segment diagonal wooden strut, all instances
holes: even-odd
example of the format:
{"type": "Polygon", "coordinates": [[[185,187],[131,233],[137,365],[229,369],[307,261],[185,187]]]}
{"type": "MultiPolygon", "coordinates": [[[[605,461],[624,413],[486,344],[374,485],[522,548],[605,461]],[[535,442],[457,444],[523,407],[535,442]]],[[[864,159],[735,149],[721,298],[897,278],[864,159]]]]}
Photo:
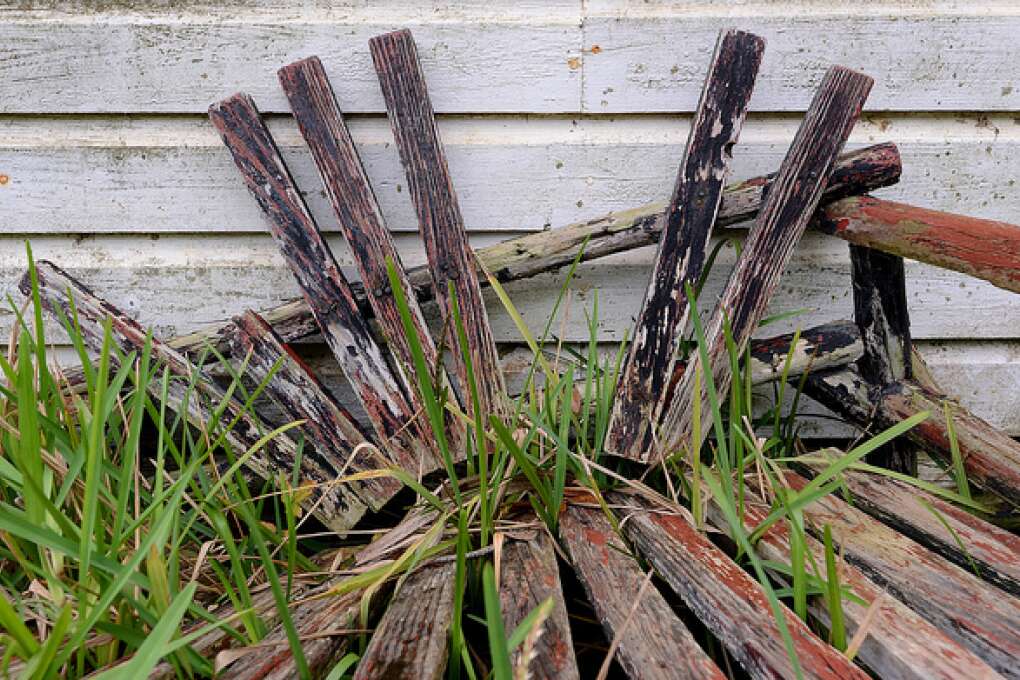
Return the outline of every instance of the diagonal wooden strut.
{"type": "MultiPolygon", "coordinates": [[[[354,256],[367,298],[390,351],[395,355],[405,389],[416,412],[423,412],[424,408],[413,372],[414,361],[398,308],[390,286],[387,263],[392,263],[403,291],[413,291],[390,234],[385,225],[378,204],[324,69],[318,58],[313,57],[288,65],[277,72],[301,132],[312,153],[338,222],[354,256]]],[[[407,298],[416,335],[431,375],[435,375],[440,359],[416,296],[408,294],[407,298]]],[[[447,421],[447,432],[453,453],[462,455],[462,423],[451,415],[447,421]]]]}
{"type": "Polygon", "coordinates": [[[439,462],[431,452],[419,418],[386,361],[383,351],[375,341],[354,299],[351,289],[311,216],[251,98],[243,94],[238,94],[210,107],[209,116],[232,155],[249,189],[268,218],[273,235],[301,288],[307,303],[328,345],[369,416],[381,444],[392,450],[398,463],[413,474],[439,468],[439,462]]]}
{"type": "Polygon", "coordinates": [[[678,341],[685,328],[689,308],[684,290],[685,284],[695,285],[702,272],[709,236],[721,202],[723,186],[729,170],[732,146],[738,141],[764,48],[764,41],[754,34],[732,30],[721,32],[711,62],[680,167],[642,308],[637,320],[626,363],[622,371],[605,445],[606,452],[638,460],[647,453],[663,410],[670,400],[669,380],[678,350],[678,341]]]}
{"type": "Polygon", "coordinates": [[[492,415],[505,418],[508,412],[505,384],[499,368],[498,355],[480,288],[474,254],[470,247],[415,45],[410,31],[402,30],[375,37],[369,43],[385,101],[392,130],[408,180],[409,191],[416,210],[431,269],[435,295],[441,306],[448,326],[448,340],[463,402],[469,403],[469,361],[474,373],[483,418],[492,415]],[[454,293],[467,338],[468,360],[463,359],[454,328],[454,300],[451,289],[454,293]]]}
{"type": "Polygon", "coordinates": [[[796,244],[816,209],[837,156],[859,115],[873,82],[869,77],[839,66],[829,69],[810,106],[785,158],[720,300],[705,330],[706,349],[709,365],[703,366],[697,353],[691,358],[664,419],[658,445],[653,453],[656,458],[676,451],[683,446],[693,448],[702,444],[707,428],[695,439],[691,428],[694,399],[701,401],[703,413],[708,413],[707,375],[712,377],[718,395],[727,395],[732,377],[724,330],[728,327],[739,357],[763,316],[796,244]],[[694,394],[695,383],[701,380],[701,394],[694,394]]]}

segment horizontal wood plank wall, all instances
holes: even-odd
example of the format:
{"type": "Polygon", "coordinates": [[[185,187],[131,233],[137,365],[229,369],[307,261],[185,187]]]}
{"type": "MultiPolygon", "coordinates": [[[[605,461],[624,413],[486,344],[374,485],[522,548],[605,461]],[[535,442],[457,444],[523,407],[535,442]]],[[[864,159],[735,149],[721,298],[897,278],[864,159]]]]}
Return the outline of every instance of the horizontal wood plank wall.
{"type": "MultiPolygon", "coordinates": [[[[96,5],[79,0],[38,0],[0,11],[0,292],[13,294],[24,267],[24,239],[30,239],[37,256],[54,260],[127,312],[168,336],[299,294],[258,212],[204,114],[208,105],[242,88],[254,96],[340,262],[355,271],[274,74],[280,66],[317,53],[331,78],[386,219],[406,265],[423,263],[424,252],[368,49],[369,37],[404,26],[414,32],[467,227],[475,246],[668,198],[705,67],[720,28],[736,27],[765,36],[768,43],[747,122],[734,153],[734,179],[776,170],[821,74],[834,62],[865,71],[877,82],[847,148],[894,140],[903,154],[903,180],[877,195],[938,209],[1019,223],[1020,81],[1014,82],[1019,53],[1020,8],[1008,0],[844,3],[833,0],[752,1],[722,9],[710,0],[635,3],[618,0],[533,0],[431,5],[404,0],[379,4],[356,0],[339,9],[324,1],[240,0],[228,9],[210,0],[188,0],[163,13],[133,0],[96,5]]],[[[907,262],[907,290],[915,337],[938,380],[976,413],[1020,436],[1020,297],[954,273],[907,262]]],[[[799,318],[767,329],[772,333],[851,315],[847,244],[809,233],[799,246],[770,311],[807,308],[799,318]]],[[[566,331],[568,341],[588,338],[581,309],[599,288],[601,339],[608,344],[621,339],[640,303],[653,252],[651,248],[584,265],[578,271],[566,331]]],[[[550,275],[510,286],[514,300],[534,328],[542,327],[561,279],[550,275]]],[[[487,296],[496,341],[510,346],[520,337],[493,297],[487,296]]],[[[733,256],[728,248],[709,281],[707,300],[720,291],[733,256]]],[[[14,315],[0,309],[0,337],[7,337],[14,315]]],[[[304,349],[313,359],[323,356],[321,346],[304,349]]]]}

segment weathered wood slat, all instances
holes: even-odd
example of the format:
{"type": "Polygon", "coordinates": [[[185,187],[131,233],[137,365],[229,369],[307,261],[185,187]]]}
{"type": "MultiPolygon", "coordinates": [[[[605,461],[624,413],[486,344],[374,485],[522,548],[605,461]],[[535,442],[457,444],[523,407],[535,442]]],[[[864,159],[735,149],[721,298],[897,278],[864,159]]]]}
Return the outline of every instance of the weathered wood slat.
{"type": "Polygon", "coordinates": [[[303,291],[305,300],[318,326],[372,421],[381,444],[391,451],[399,465],[414,473],[431,470],[439,466],[427,443],[433,439],[424,435],[420,421],[387,363],[382,350],[374,340],[354,298],[350,286],[308,212],[267,129],[250,97],[239,94],[210,107],[209,115],[231,153],[249,189],[267,216],[275,239],[303,291]]]}
{"type": "Polygon", "coordinates": [[[454,595],[454,581],[456,566],[452,561],[436,565],[424,565],[409,575],[391,601],[374,633],[355,673],[355,680],[370,680],[378,678],[417,680],[436,680],[441,677],[447,662],[447,638],[451,619],[454,595]]]}
{"type": "MultiPolygon", "coordinates": [[[[852,593],[863,600],[865,604],[843,597],[842,606],[848,640],[868,618],[869,606],[881,597],[885,598],[868,624],[868,634],[858,653],[858,658],[882,680],[956,680],[960,678],[985,679],[1000,678],[998,674],[976,655],[961,646],[901,602],[885,594],[883,590],[852,564],[841,564],[839,576],[841,585],[849,587],[852,593]]],[[[788,525],[779,521],[765,532],[755,546],[762,558],[782,564],[791,564],[791,551],[788,525]]],[[[745,508],[743,520],[746,531],[751,532],[768,516],[770,508],[755,494],[745,490],[745,508]]],[[[824,546],[812,536],[806,536],[806,547],[821,572],[813,574],[822,580],[826,580],[824,546]]],[[[732,536],[732,530],[714,499],[709,506],[709,521],[718,529],[732,536]]],[[[809,611],[817,618],[829,624],[829,614],[822,600],[813,597],[809,602],[809,611]]],[[[814,573],[809,562],[808,573],[814,573]]]]}
{"type": "MultiPolygon", "coordinates": [[[[912,377],[912,348],[903,259],[898,256],[853,244],[849,247],[851,266],[851,277],[854,306],[854,318],[859,328],[865,352],[857,364],[857,368],[876,393],[873,398],[877,400],[879,391],[891,383],[912,377]]],[[[902,440],[893,440],[868,456],[870,463],[912,475],[916,472],[916,452],[902,440]]]]}
{"type": "MultiPolygon", "coordinates": [[[[282,410],[288,421],[305,421],[299,428],[312,448],[305,448],[302,455],[313,456],[337,478],[363,471],[378,469],[386,462],[372,456],[363,445],[368,441],[350,414],[340,404],[289,346],[283,343],[265,320],[251,310],[233,320],[239,331],[233,350],[234,355],[247,360],[247,375],[260,384],[272,373],[265,390],[282,410]],[[363,450],[355,451],[361,445],[363,450]]],[[[394,479],[387,477],[343,484],[336,487],[337,493],[358,499],[374,510],[378,510],[403,487],[394,479]]],[[[357,502],[358,516],[366,509],[357,502]]],[[[352,515],[349,525],[353,527],[358,518],[352,515]]]]}
{"type": "MultiPolygon", "coordinates": [[[[390,351],[395,355],[404,385],[415,411],[424,412],[417,382],[413,376],[413,357],[389,281],[387,263],[392,262],[402,289],[410,293],[412,289],[386,225],[323,66],[316,56],[279,69],[278,75],[302,134],[312,153],[335,214],[358,266],[363,289],[390,351]]],[[[407,301],[416,336],[432,376],[440,358],[415,295],[408,294],[407,301]]],[[[459,420],[450,417],[447,422],[452,451],[461,452],[462,427],[459,420]]]]}
{"type": "Polygon", "coordinates": [[[720,680],[725,677],[699,645],[685,625],[654,586],[647,587],[641,594],[641,585],[645,578],[639,566],[600,509],[571,504],[560,516],[559,531],[576,573],[610,641],[620,637],[616,658],[630,677],[636,680],[674,680],[679,672],[689,679],[720,680]]]}
{"type": "Polygon", "coordinates": [[[828,205],[819,214],[818,225],[820,229],[853,243],[971,275],[1004,289],[1020,293],[1020,226],[1003,222],[976,218],[917,207],[867,196],[854,196],[828,205]]]}
{"type": "MultiPolygon", "coordinates": [[[[125,353],[141,350],[146,341],[147,332],[132,319],[115,307],[93,295],[91,291],[52,263],[40,261],[36,263],[41,300],[49,313],[71,319],[72,303],[88,349],[97,354],[102,350],[104,334],[103,325],[109,318],[113,342],[125,353]]],[[[166,402],[171,410],[178,411],[193,424],[208,423],[212,420],[212,408],[222,407],[221,423],[238,422],[224,438],[238,456],[254,445],[264,434],[264,428],[243,410],[242,405],[202,376],[194,382],[195,394],[188,396],[186,383],[200,370],[184,356],[153,337],[151,341],[152,358],[167,368],[173,378],[170,382],[166,402]]],[[[301,478],[318,484],[303,504],[327,525],[340,532],[346,531],[363,510],[359,500],[330,488],[335,474],[327,462],[314,455],[301,457],[301,478]]],[[[264,479],[281,474],[289,477],[293,472],[297,452],[295,442],[285,433],[268,440],[259,455],[248,457],[247,466],[264,479]]],[[[22,293],[31,294],[31,282],[27,273],[21,282],[22,293]]],[[[153,396],[162,399],[161,385],[158,381],[150,385],[153,396]]]]}
{"type": "Polygon", "coordinates": [[[1015,596],[1020,596],[1020,537],[941,499],[898,480],[864,472],[848,472],[843,478],[852,498],[854,505],[898,531],[967,570],[975,569],[980,577],[1015,596]]]}
{"type": "MultiPolygon", "coordinates": [[[[701,411],[708,413],[706,379],[701,379],[700,394],[694,394],[694,384],[699,378],[699,370],[713,377],[718,394],[727,394],[732,378],[724,333],[728,324],[739,356],[761,319],[797,242],[815,211],[837,156],[858,117],[873,83],[871,78],[841,67],[832,67],[821,84],[801,124],[778,174],[771,187],[721,299],[705,329],[709,366],[701,366],[700,355],[694,354],[665,415],[656,448],[646,453],[661,457],[683,445],[700,447],[701,441],[691,441],[692,402],[699,399],[705,406],[701,411]]],[[[705,427],[702,438],[709,432],[705,427]]]]}
{"type": "MultiPolygon", "coordinates": [[[[644,501],[617,493],[612,500],[626,506],[623,522],[624,532],[638,550],[753,678],[793,678],[797,675],[785,648],[780,630],[773,616],[767,597],[758,583],[678,513],[652,509],[644,501]]],[[[868,676],[834,649],[818,638],[788,609],[784,616],[801,667],[806,677],[846,680],[852,678],[864,679],[868,676]]]]}
{"type": "MultiPolygon", "coordinates": [[[[481,263],[504,283],[527,278],[568,265],[583,251],[583,260],[590,260],[655,243],[662,229],[665,206],[659,203],[513,239],[479,250],[476,254],[481,263]]],[[[902,167],[895,144],[885,143],[845,154],[838,162],[827,184],[823,200],[830,201],[896,183],[902,167]]],[[[716,224],[733,224],[754,218],[772,181],[773,176],[761,176],[728,186],[724,191],[716,224]]],[[[318,328],[304,298],[291,301],[260,313],[286,343],[317,333],[318,328]]],[[[199,352],[209,343],[221,351],[228,351],[226,337],[235,331],[230,322],[167,341],[176,349],[186,352],[199,352]]],[[[424,300],[433,298],[430,268],[422,266],[408,270],[409,281],[424,300]]],[[[361,282],[351,282],[351,290],[363,313],[372,314],[361,282]]]]}
{"type": "Polygon", "coordinates": [[[904,435],[913,443],[921,447],[946,465],[952,465],[951,443],[945,417],[944,404],[949,404],[957,441],[968,479],[1013,504],[1020,505],[1020,443],[944,395],[911,381],[896,382],[882,389],[877,404],[871,400],[871,387],[853,367],[811,373],[805,383],[804,393],[859,427],[880,430],[927,410],[930,417],[904,435]]]}
{"type": "Polygon", "coordinates": [[[480,288],[474,253],[470,248],[414,40],[409,30],[404,29],[372,38],[370,47],[389,115],[389,120],[407,177],[410,196],[417,212],[421,232],[427,252],[436,298],[440,303],[448,329],[447,340],[463,400],[471,414],[468,368],[458,344],[454,320],[454,304],[463,320],[468,358],[473,367],[480,408],[485,419],[490,415],[505,417],[508,411],[502,374],[499,370],[498,355],[480,288]],[[456,292],[456,304],[450,292],[451,288],[456,292]]]}
{"type": "MultiPolygon", "coordinates": [[[[1020,667],[1015,662],[1020,656],[1020,602],[961,568],[943,559],[917,543],[830,494],[805,507],[803,511],[806,523],[812,527],[829,526],[846,559],[878,584],[952,638],[972,651],[1005,677],[1020,678],[1020,667]]],[[[793,490],[801,490],[808,481],[793,472],[785,472],[785,481],[793,490]]]]}
{"type": "Polygon", "coordinates": [[[708,71],[670,201],[643,304],[635,325],[633,338],[618,384],[605,446],[608,453],[632,459],[641,459],[652,443],[651,439],[664,406],[670,403],[669,378],[676,360],[678,335],[685,332],[689,309],[684,291],[685,284],[695,285],[702,273],[710,233],[720,206],[724,183],[729,171],[732,147],[738,141],[764,49],[764,40],[752,34],[730,29],[720,34],[708,71]]]}
{"type": "MultiPolygon", "coordinates": [[[[527,677],[539,680],[568,680],[579,677],[565,602],[559,576],[559,567],[551,539],[543,529],[539,529],[535,538],[528,540],[516,540],[512,538],[504,542],[498,577],[500,604],[505,629],[508,633],[513,631],[533,609],[552,596],[554,602],[553,609],[546,620],[527,666],[527,677]]],[[[521,649],[517,648],[512,657],[515,669],[521,662],[521,649]]]]}

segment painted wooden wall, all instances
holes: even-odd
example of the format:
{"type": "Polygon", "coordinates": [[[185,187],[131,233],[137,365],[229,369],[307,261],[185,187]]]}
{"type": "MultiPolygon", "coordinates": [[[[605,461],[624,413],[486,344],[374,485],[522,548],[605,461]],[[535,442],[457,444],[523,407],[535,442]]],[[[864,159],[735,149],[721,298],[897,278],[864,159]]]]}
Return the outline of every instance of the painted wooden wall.
{"type": "MultiPolygon", "coordinates": [[[[25,264],[23,240],[30,239],[37,257],[51,258],[164,335],[185,332],[248,308],[264,308],[298,294],[263,221],[204,114],[209,104],[238,90],[248,91],[265,113],[316,215],[345,259],[323,192],[276,83],[276,68],[302,57],[319,54],[329,72],[382,205],[408,265],[425,259],[366,44],[370,36],[399,27],[411,27],[418,42],[466,221],[477,245],[667,198],[717,30],[733,26],[760,33],[769,41],[749,119],[735,154],[735,179],[776,169],[815,86],[830,63],[862,69],[878,81],[850,145],[895,140],[904,155],[903,181],[880,194],[920,205],[1020,223],[1020,9],[1017,2],[777,0],[712,1],[537,0],[428,3],[414,0],[266,2],[24,0],[0,2],[0,289],[17,297],[15,283],[25,264]]],[[[912,263],[907,269],[914,334],[943,384],[980,414],[1020,435],[1020,297],[955,274],[912,263]]],[[[850,308],[846,244],[823,236],[807,235],[785,277],[773,310],[806,309],[785,328],[848,316],[850,308]]],[[[651,254],[644,250],[585,266],[579,274],[565,331],[570,339],[586,338],[582,309],[598,290],[603,340],[619,340],[641,302],[651,254]]],[[[534,327],[544,323],[558,279],[546,277],[512,287],[513,297],[534,327]]],[[[512,344],[519,336],[495,304],[491,312],[499,339],[512,344]]],[[[0,310],[0,335],[7,336],[13,314],[0,310]]],[[[711,287],[718,292],[726,269],[721,263],[711,287]]]]}

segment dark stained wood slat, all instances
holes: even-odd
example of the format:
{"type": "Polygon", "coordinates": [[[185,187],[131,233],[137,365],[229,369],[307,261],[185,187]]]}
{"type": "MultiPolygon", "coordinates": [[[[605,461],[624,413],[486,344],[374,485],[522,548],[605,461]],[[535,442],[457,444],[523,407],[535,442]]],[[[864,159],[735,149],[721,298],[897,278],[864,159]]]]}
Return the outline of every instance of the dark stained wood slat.
{"type": "MultiPolygon", "coordinates": [[[[407,291],[407,300],[418,339],[431,375],[435,374],[439,359],[436,347],[390,234],[385,225],[376,199],[323,66],[316,56],[286,66],[278,71],[279,79],[303,136],[310,149],[342,231],[353,253],[367,298],[387,344],[396,357],[407,393],[415,410],[421,412],[424,408],[413,372],[414,361],[388,276],[387,261],[393,262],[402,290],[407,291]]],[[[460,420],[450,416],[447,420],[447,433],[452,451],[462,454],[463,427],[460,420]]]]}
{"type": "MultiPolygon", "coordinates": [[[[709,366],[701,368],[710,374],[720,395],[726,395],[732,378],[724,334],[724,322],[728,321],[738,353],[742,352],[761,319],[797,243],[818,205],[836,158],[859,115],[873,82],[869,77],[839,66],[829,69],[810,106],[765,200],[719,303],[705,329],[709,366]]],[[[702,380],[701,394],[693,394],[700,357],[694,354],[664,418],[659,443],[654,455],[660,456],[677,450],[682,446],[700,446],[702,441],[692,442],[692,403],[696,398],[704,404],[703,413],[708,413],[706,379],[702,380]]],[[[704,428],[702,439],[710,429],[704,428]]]]}
{"type": "MultiPolygon", "coordinates": [[[[858,658],[879,677],[885,680],[955,680],[962,678],[993,680],[1002,677],[977,656],[961,646],[901,602],[885,594],[883,590],[852,564],[843,564],[839,576],[841,584],[867,604],[861,604],[849,598],[843,598],[842,605],[848,641],[868,617],[870,605],[880,598],[885,597],[868,624],[868,634],[858,653],[858,658]]],[[[791,564],[790,538],[787,523],[778,522],[765,532],[754,546],[762,558],[782,564],[791,564]]],[[[768,516],[770,508],[755,494],[745,490],[744,527],[749,533],[768,516]]],[[[806,546],[822,573],[814,574],[826,581],[824,546],[817,540],[807,535],[806,546]]],[[[731,529],[717,504],[713,501],[709,506],[709,521],[723,532],[731,535],[731,529]]],[[[829,617],[827,609],[819,598],[811,598],[808,603],[811,614],[828,625],[829,617]]],[[[808,572],[813,573],[809,561],[808,572]]]]}
{"type": "Polygon", "coordinates": [[[1015,596],[1020,596],[1020,537],[1006,530],[989,523],[960,508],[898,480],[863,472],[851,472],[844,475],[844,480],[855,505],[900,533],[911,538],[970,572],[976,564],[979,577],[1015,596]]]}
{"type": "MultiPolygon", "coordinates": [[[[617,493],[611,496],[612,501],[628,507],[620,512],[625,535],[694,613],[753,678],[795,678],[796,673],[784,645],[783,638],[766,596],[759,584],[679,514],[654,511],[637,498],[617,493]]],[[[790,611],[784,608],[786,623],[792,637],[797,657],[805,676],[832,680],[863,679],[869,677],[836,650],[818,638],[790,611]]]]}
{"type": "Polygon", "coordinates": [[[804,390],[806,394],[858,427],[878,431],[924,411],[930,412],[928,418],[905,434],[907,439],[947,465],[952,465],[951,443],[944,412],[944,405],[949,402],[956,437],[968,480],[997,495],[1013,505],[1020,507],[1020,443],[935,389],[935,386],[920,385],[913,381],[898,382],[887,386],[882,390],[877,403],[872,402],[872,388],[854,367],[809,373],[804,390]]]}
{"type": "Polygon", "coordinates": [[[642,307],[636,321],[628,355],[619,380],[605,446],[608,453],[639,460],[649,451],[662,410],[670,402],[669,381],[677,355],[679,335],[685,331],[689,308],[684,288],[686,282],[694,286],[702,273],[709,238],[721,201],[724,183],[729,171],[732,147],[738,140],[764,49],[764,39],[749,33],[729,29],[721,32],[711,61],[680,166],[642,307]]]}
{"type": "MultiPolygon", "coordinates": [[[[1015,662],[1020,656],[1020,602],[888,527],[834,495],[830,494],[807,506],[803,510],[806,523],[813,527],[829,526],[847,561],[949,636],[979,656],[990,666],[1005,677],[1020,678],[1020,666],[1015,662]]],[[[786,482],[793,490],[801,490],[808,481],[790,470],[785,475],[786,482]]]]}
{"type": "Polygon", "coordinates": [[[398,463],[413,474],[440,466],[426,442],[421,422],[387,363],[382,350],[373,338],[353,296],[351,289],[311,216],[252,100],[247,95],[238,94],[210,107],[209,116],[232,155],[250,191],[268,218],[273,235],[301,288],[318,326],[375,427],[381,445],[392,451],[398,463]]]}
{"type": "Polygon", "coordinates": [[[447,641],[453,606],[456,563],[448,562],[436,565],[424,565],[408,576],[391,601],[372,637],[354,676],[355,680],[373,680],[377,678],[416,680],[436,680],[441,677],[447,662],[447,641]]]}
{"type": "Polygon", "coordinates": [[[505,385],[499,368],[498,355],[480,288],[474,255],[469,244],[414,41],[410,31],[405,29],[375,37],[369,43],[386,105],[392,130],[408,180],[409,192],[417,213],[434,283],[434,293],[449,323],[448,347],[453,349],[452,356],[463,400],[469,403],[467,369],[452,326],[452,300],[447,286],[451,283],[455,291],[466,333],[469,357],[476,377],[482,414],[506,417],[508,413],[505,385]]]}
{"type": "MultiPolygon", "coordinates": [[[[249,311],[233,320],[239,331],[232,349],[235,356],[247,358],[247,374],[259,384],[275,369],[265,389],[290,421],[304,420],[300,428],[311,448],[304,448],[303,456],[316,456],[322,466],[333,471],[335,478],[381,467],[385,464],[364,447],[356,452],[357,448],[368,441],[353,419],[288,345],[281,342],[267,322],[254,312],[249,311]]],[[[382,478],[342,484],[336,487],[337,493],[356,496],[373,510],[378,510],[403,487],[395,478],[382,478]]]]}
{"type": "MultiPolygon", "coordinates": [[[[477,250],[479,260],[504,282],[524,279],[568,265],[572,262],[587,239],[583,257],[585,261],[655,243],[663,228],[665,207],[661,202],[554,229],[528,234],[477,250]]],[[[898,180],[901,169],[900,158],[895,144],[883,143],[844,154],[839,160],[826,188],[823,203],[892,184],[898,180]]],[[[717,225],[729,225],[755,218],[771,180],[772,175],[757,177],[728,186],[724,191],[717,225]]],[[[299,298],[260,312],[284,342],[292,342],[319,332],[305,299],[299,298]]],[[[167,340],[167,345],[186,353],[198,353],[210,344],[222,352],[229,351],[227,339],[235,330],[230,321],[167,340]]],[[[433,298],[431,274],[427,265],[408,270],[408,278],[423,301],[433,298]]],[[[351,289],[360,308],[369,315],[372,311],[360,282],[351,282],[351,289]]],[[[67,372],[72,384],[81,384],[81,370],[67,372]]]]}
{"type": "MultiPolygon", "coordinates": [[[[503,545],[499,579],[499,595],[505,630],[510,634],[533,609],[552,596],[554,602],[553,609],[545,622],[528,664],[528,677],[538,680],[568,680],[579,677],[566,608],[559,576],[559,568],[551,538],[540,528],[536,536],[529,540],[508,539],[503,545]]],[[[513,652],[512,660],[516,668],[521,661],[521,647],[513,652]]]]}
{"type": "MultiPolygon", "coordinates": [[[[72,300],[83,335],[89,349],[97,354],[102,350],[104,334],[103,325],[109,318],[113,343],[124,353],[142,350],[148,334],[137,322],[109,303],[95,296],[90,290],[51,262],[39,261],[36,265],[42,304],[53,315],[71,319],[72,300]]],[[[195,393],[188,398],[186,384],[199,370],[184,356],[153,337],[151,341],[152,357],[172,374],[166,402],[168,407],[195,424],[211,422],[213,409],[223,406],[221,423],[238,422],[224,439],[238,455],[251,448],[267,431],[243,410],[242,406],[204,376],[194,381],[195,393]]],[[[357,499],[333,491],[322,493],[333,477],[332,470],[315,456],[301,456],[301,479],[321,484],[302,505],[307,508],[315,508],[315,515],[327,525],[340,532],[347,530],[365,509],[357,499]]],[[[292,474],[297,454],[295,442],[285,433],[270,439],[258,454],[248,459],[248,466],[263,478],[292,474]]],[[[162,399],[161,383],[157,381],[149,386],[155,398],[162,399]]],[[[30,295],[31,284],[27,274],[21,282],[21,291],[30,295]]]]}
{"type": "MultiPolygon", "coordinates": [[[[912,377],[912,348],[903,259],[898,256],[852,244],[849,246],[855,321],[859,328],[865,352],[856,365],[875,393],[872,399],[877,402],[883,389],[889,384],[912,377]]],[[[916,474],[916,449],[903,440],[898,439],[888,443],[868,456],[869,463],[909,474],[916,474]]]]}
{"type": "Polygon", "coordinates": [[[682,672],[687,679],[720,680],[726,677],[702,649],[684,624],[654,586],[646,588],[638,603],[638,599],[645,576],[601,510],[570,504],[560,518],[559,532],[574,568],[610,641],[620,636],[616,658],[630,677],[636,680],[673,680],[682,672]]]}

